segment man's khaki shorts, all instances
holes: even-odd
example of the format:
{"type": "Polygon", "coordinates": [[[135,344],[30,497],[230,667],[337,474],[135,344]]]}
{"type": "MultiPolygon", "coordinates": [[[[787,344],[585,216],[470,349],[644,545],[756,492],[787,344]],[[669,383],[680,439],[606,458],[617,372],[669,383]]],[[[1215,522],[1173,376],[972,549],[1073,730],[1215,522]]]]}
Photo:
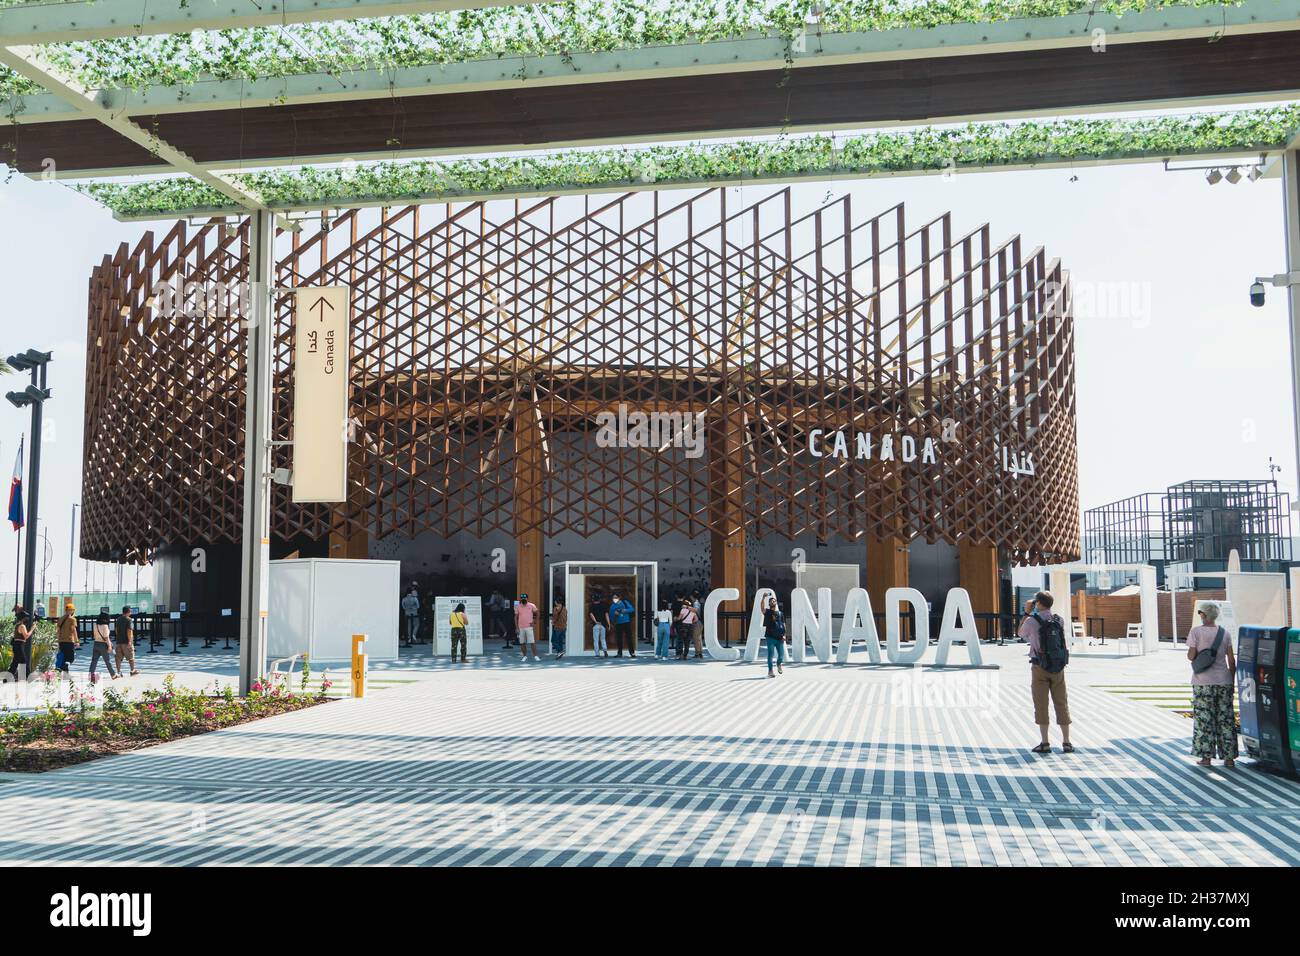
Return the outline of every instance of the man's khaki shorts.
{"type": "Polygon", "coordinates": [[[1054,674],[1048,672],[1038,665],[1034,663],[1031,667],[1031,689],[1034,711],[1034,723],[1040,725],[1048,725],[1048,700],[1050,696],[1058,725],[1068,725],[1070,721],[1065,674],[1064,670],[1054,674]]]}

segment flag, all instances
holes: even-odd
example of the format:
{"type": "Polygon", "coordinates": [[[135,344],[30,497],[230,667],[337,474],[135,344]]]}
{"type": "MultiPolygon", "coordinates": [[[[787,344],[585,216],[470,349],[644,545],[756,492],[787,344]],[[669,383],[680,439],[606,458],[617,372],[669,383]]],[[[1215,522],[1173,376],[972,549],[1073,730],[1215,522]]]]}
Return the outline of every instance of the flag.
{"type": "Polygon", "coordinates": [[[8,519],[12,524],[15,531],[19,530],[25,525],[22,492],[22,483],[23,443],[20,438],[20,445],[17,453],[10,493],[8,513],[8,519]]]}

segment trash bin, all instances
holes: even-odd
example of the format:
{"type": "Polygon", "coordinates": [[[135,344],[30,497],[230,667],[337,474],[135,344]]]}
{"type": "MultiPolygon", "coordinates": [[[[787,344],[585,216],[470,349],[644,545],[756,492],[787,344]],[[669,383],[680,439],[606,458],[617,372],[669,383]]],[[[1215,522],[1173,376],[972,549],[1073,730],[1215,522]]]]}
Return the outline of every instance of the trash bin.
{"type": "Polygon", "coordinates": [[[1287,730],[1285,671],[1288,637],[1288,628],[1244,625],[1239,629],[1238,680],[1242,737],[1248,754],[1271,768],[1289,773],[1294,773],[1287,730]]]}
{"type": "Polygon", "coordinates": [[[1286,706],[1286,720],[1293,771],[1300,770],[1300,629],[1292,628],[1287,633],[1285,682],[1286,706]]]}

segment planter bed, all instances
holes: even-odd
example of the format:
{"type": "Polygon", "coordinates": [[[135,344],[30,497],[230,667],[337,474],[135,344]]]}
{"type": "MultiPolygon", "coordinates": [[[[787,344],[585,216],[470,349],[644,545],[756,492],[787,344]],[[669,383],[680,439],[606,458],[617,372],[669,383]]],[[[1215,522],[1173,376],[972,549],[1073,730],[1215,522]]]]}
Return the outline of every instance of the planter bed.
{"type": "Polygon", "coordinates": [[[198,691],[175,687],[169,674],[162,689],[146,689],[137,696],[116,691],[108,680],[85,691],[73,690],[71,703],[41,708],[35,713],[0,713],[0,772],[39,772],[77,764],[111,754],[127,752],[166,742],[326,703],[330,680],[322,679],[308,688],[306,678],[297,686],[256,684],[248,697],[240,698],[230,692],[198,691]]]}

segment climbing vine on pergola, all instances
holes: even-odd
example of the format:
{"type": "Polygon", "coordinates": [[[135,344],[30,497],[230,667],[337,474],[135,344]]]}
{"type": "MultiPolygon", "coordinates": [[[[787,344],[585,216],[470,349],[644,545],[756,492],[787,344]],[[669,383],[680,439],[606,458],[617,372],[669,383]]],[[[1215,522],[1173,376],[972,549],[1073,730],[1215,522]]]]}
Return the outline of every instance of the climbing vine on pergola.
{"type": "MultiPolygon", "coordinates": [[[[845,137],[817,135],[703,144],[584,150],[439,161],[409,161],[265,171],[231,175],[275,209],[322,208],[345,205],[609,189],[636,189],[817,178],[836,178],[917,172],[958,172],[963,169],[1266,151],[1284,146],[1300,127],[1300,104],[1263,109],[1137,118],[979,123],[956,127],[877,132],[845,137]]],[[[169,177],[134,183],[85,183],[77,187],[126,219],[240,211],[233,202],[211,188],[189,178],[169,177]]]]}
{"type": "MultiPolygon", "coordinates": [[[[767,36],[791,41],[819,34],[862,33],[1086,13],[1118,15],[1175,7],[1236,6],[1241,0],[1181,0],[1175,4],[1161,0],[740,0],[568,0],[559,2],[266,28],[221,30],[53,44],[42,50],[47,59],[93,89],[137,89],[149,86],[175,87],[182,99],[186,87],[204,80],[255,79],[310,73],[336,73],[364,69],[387,69],[519,57],[576,54],[767,36]]],[[[40,93],[36,83],[0,68],[0,96],[40,93]]],[[[26,0],[0,0],[1,6],[26,0]]]]}

